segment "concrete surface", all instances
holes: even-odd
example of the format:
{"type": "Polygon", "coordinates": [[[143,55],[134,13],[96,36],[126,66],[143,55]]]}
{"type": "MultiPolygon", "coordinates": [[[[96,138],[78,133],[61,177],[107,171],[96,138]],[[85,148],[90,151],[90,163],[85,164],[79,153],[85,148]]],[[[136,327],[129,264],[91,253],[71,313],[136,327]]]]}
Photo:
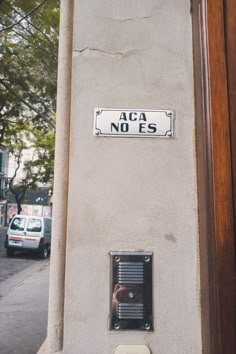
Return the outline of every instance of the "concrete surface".
{"type": "Polygon", "coordinates": [[[38,350],[46,337],[47,325],[48,288],[49,260],[37,262],[32,266],[25,269],[15,275],[0,283],[0,292],[1,296],[0,303],[0,354],[35,354],[38,350]]]}
{"type": "Polygon", "coordinates": [[[54,194],[53,207],[52,232],[51,262],[50,273],[49,307],[48,324],[48,336],[47,340],[50,352],[56,352],[61,349],[63,340],[64,299],[65,262],[66,246],[67,218],[68,185],[69,171],[69,151],[70,129],[70,120],[71,72],[72,46],[72,39],[73,17],[72,13],[74,0],[62,0],[60,3],[60,34],[59,49],[58,68],[56,126],[55,157],[53,194],[54,194]]]}
{"type": "MultiPolygon", "coordinates": [[[[147,345],[153,354],[198,354],[202,353],[199,281],[198,224],[196,170],[194,97],[192,37],[192,27],[189,0],[145,0],[116,1],[100,0],[76,0],[74,11],[73,63],[72,69],[70,167],[67,231],[63,354],[112,354],[117,345],[147,345]],[[154,255],[153,272],[153,302],[154,332],[122,331],[108,332],[110,275],[109,251],[133,251],[137,250],[153,251],[154,255]],[[102,137],[93,137],[93,116],[95,108],[103,107],[122,110],[129,109],[173,109],[176,113],[174,139],[102,137]]],[[[53,278],[59,277],[57,272],[53,272],[53,278]]]]}

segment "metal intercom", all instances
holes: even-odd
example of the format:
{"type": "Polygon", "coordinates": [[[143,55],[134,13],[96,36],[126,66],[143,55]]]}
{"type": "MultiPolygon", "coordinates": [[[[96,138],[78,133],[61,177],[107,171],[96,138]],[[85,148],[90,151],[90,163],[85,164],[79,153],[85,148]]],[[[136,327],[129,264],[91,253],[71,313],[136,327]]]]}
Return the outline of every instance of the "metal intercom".
{"type": "Polygon", "coordinates": [[[152,252],[110,252],[111,264],[111,284],[110,307],[110,330],[140,330],[151,331],[153,330],[152,299],[152,260],[153,256],[152,252]]]}

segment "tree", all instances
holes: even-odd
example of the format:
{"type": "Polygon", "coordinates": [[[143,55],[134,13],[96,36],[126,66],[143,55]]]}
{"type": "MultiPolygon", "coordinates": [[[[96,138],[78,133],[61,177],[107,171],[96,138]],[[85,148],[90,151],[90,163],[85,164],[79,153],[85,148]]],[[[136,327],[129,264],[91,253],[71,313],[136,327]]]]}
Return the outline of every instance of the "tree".
{"type": "Polygon", "coordinates": [[[59,0],[0,0],[1,21],[0,26],[0,144],[4,142],[16,162],[16,169],[8,187],[15,196],[19,211],[27,188],[35,188],[38,182],[52,182],[53,175],[54,145],[56,97],[57,67],[58,34],[59,20],[59,0]],[[17,174],[22,163],[22,153],[29,148],[34,148],[34,158],[24,165],[25,178],[16,184],[17,174]]]}
{"type": "Polygon", "coordinates": [[[1,23],[0,28],[0,105],[1,144],[4,136],[5,129],[8,124],[14,124],[19,118],[30,121],[37,127],[54,128],[54,122],[52,118],[52,114],[55,110],[56,93],[57,67],[58,32],[59,16],[59,0],[32,0],[28,1],[22,0],[0,0],[1,23]]]}
{"type": "Polygon", "coordinates": [[[46,131],[44,128],[35,128],[28,122],[16,122],[14,129],[10,124],[6,129],[6,131],[4,143],[8,146],[9,152],[14,158],[16,165],[13,176],[9,180],[9,189],[15,198],[19,215],[22,209],[21,205],[26,193],[29,188],[33,189],[37,189],[39,183],[46,183],[52,190],[54,157],[55,135],[53,130],[46,131]],[[22,161],[23,154],[25,150],[30,150],[32,158],[26,161],[22,161]],[[18,174],[20,168],[23,163],[23,175],[19,177],[18,174]],[[17,129],[20,125],[21,130],[17,129]]]}

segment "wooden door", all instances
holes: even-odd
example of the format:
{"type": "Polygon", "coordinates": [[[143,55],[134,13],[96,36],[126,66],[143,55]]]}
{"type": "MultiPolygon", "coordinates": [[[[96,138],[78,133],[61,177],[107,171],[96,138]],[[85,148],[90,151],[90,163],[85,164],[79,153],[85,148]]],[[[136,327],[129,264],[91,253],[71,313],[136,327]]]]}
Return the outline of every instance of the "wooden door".
{"type": "Polygon", "coordinates": [[[193,24],[194,46],[195,78],[197,151],[200,246],[202,317],[204,354],[236,354],[236,339],[235,262],[235,237],[234,226],[236,198],[236,96],[236,0],[193,0],[193,24]]]}

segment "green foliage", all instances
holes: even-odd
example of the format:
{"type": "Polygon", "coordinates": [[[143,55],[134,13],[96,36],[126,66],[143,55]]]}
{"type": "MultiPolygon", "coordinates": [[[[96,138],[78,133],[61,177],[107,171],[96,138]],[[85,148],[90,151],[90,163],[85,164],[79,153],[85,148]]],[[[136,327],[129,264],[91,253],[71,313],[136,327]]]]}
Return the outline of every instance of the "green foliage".
{"type": "Polygon", "coordinates": [[[1,17],[0,28],[0,142],[6,145],[17,163],[16,171],[10,183],[10,189],[15,193],[24,196],[24,190],[30,187],[35,188],[38,182],[47,183],[52,183],[53,175],[54,154],[56,95],[59,13],[59,0],[0,0],[0,13],[1,17]],[[25,178],[16,184],[15,180],[22,161],[22,153],[29,148],[34,150],[33,159],[24,164],[25,178]]]}
{"type": "Polygon", "coordinates": [[[3,126],[8,124],[9,120],[14,121],[21,117],[32,121],[35,126],[54,127],[51,117],[52,113],[55,112],[56,92],[57,67],[58,34],[59,12],[59,0],[43,0],[39,1],[35,0],[28,1],[22,0],[1,0],[0,5],[1,20],[0,29],[0,121],[3,126]]]}
{"type": "Polygon", "coordinates": [[[49,184],[52,189],[53,175],[54,159],[55,135],[53,131],[44,131],[40,129],[36,129],[38,130],[34,130],[34,135],[32,141],[31,147],[34,151],[33,158],[25,163],[24,169],[27,180],[31,179],[35,179],[39,182],[44,184],[45,183],[49,184]]]}
{"type": "Polygon", "coordinates": [[[7,145],[10,153],[15,158],[16,166],[15,171],[9,182],[9,188],[11,192],[15,197],[16,202],[18,206],[18,214],[21,210],[21,203],[23,200],[26,192],[28,188],[37,189],[38,183],[46,183],[52,190],[53,177],[54,157],[55,135],[54,130],[46,130],[43,128],[36,128],[32,126],[32,124],[27,121],[20,120],[15,123],[14,128],[11,125],[7,126],[6,132],[4,140],[4,144],[7,145]],[[26,150],[30,150],[32,158],[24,162],[23,175],[19,180],[18,172],[22,164],[22,158],[23,154],[26,150]]]}

